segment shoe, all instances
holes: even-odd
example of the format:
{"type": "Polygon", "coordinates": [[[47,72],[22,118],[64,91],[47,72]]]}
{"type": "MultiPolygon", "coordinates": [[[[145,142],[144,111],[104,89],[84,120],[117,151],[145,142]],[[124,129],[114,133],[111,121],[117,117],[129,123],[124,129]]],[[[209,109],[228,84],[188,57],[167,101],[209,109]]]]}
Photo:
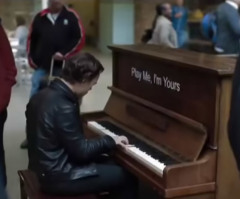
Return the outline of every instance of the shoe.
{"type": "Polygon", "coordinates": [[[21,143],[20,148],[23,149],[27,149],[28,147],[28,141],[26,139],[21,143]]]}

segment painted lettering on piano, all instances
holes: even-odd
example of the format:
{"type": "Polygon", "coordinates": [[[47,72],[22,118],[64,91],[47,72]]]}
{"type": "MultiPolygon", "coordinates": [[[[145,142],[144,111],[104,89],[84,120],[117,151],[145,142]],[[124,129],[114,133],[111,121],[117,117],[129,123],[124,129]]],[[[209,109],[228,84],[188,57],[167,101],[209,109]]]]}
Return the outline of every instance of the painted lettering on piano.
{"type": "Polygon", "coordinates": [[[142,72],[133,67],[132,66],[131,72],[131,76],[135,78],[140,82],[142,79],[142,72]]]}
{"type": "Polygon", "coordinates": [[[181,87],[180,83],[170,80],[168,77],[163,77],[164,83],[164,87],[175,91],[180,92],[181,91],[181,87]]]}
{"type": "Polygon", "coordinates": [[[152,78],[151,74],[147,71],[143,71],[136,69],[138,68],[132,67],[131,70],[131,76],[137,79],[139,82],[144,81],[148,83],[152,84],[152,78]]]}
{"type": "Polygon", "coordinates": [[[143,76],[143,80],[151,84],[152,84],[152,78],[149,72],[148,71],[144,71],[142,72],[143,76]]]}
{"type": "Polygon", "coordinates": [[[135,68],[137,67],[132,67],[131,70],[131,77],[132,77],[138,80],[136,81],[142,82],[142,81],[159,86],[169,89],[173,91],[180,92],[181,90],[181,84],[177,82],[170,79],[169,77],[165,76],[161,76],[155,73],[151,74],[152,73],[146,70],[142,70],[135,68]]]}

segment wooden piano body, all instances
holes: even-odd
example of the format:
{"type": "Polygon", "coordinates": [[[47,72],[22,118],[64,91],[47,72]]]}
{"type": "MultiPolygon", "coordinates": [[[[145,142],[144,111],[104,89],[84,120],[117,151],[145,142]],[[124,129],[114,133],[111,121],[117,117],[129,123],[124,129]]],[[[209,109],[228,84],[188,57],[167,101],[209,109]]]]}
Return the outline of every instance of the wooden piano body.
{"type": "Polygon", "coordinates": [[[163,48],[155,46],[133,45],[129,46],[112,46],[113,56],[113,85],[110,89],[112,93],[103,112],[88,113],[83,115],[84,126],[86,131],[89,135],[94,135],[95,130],[87,126],[87,121],[109,121],[177,161],[176,164],[167,165],[161,176],[156,170],[139,163],[138,159],[133,158],[120,149],[115,154],[116,158],[121,164],[153,187],[158,192],[160,198],[191,199],[236,199],[240,197],[240,180],[228,139],[227,131],[231,94],[231,84],[236,60],[227,58],[220,58],[215,56],[186,51],[163,48]]]}

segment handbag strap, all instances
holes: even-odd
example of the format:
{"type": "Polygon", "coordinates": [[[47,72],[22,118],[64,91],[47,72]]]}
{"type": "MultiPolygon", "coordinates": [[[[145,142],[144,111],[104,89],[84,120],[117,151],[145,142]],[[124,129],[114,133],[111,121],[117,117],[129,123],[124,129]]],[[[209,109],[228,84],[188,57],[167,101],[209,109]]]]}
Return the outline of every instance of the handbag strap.
{"type": "MultiPolygon", "coordinates": [[[[49,86],[53,77],[54,64],[55,60],[56,59],[52,58],[51,61],[50,71],[48,80],[48,84],[49,86]]],[[[62,70],[65,66],[65,60],[63,60],[62,63],[62,70]]]]}

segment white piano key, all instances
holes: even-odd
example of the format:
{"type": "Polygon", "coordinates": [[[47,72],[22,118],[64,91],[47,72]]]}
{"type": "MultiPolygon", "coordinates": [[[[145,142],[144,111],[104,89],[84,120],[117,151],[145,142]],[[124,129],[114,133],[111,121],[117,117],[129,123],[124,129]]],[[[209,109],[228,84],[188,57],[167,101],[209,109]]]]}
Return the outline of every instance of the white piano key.
{"type": "Polygon", "coordinates": [[[117,135],[112,132],[108,130],[103,130],[101,131],[107,135],[108,135],[112,137],[116,137],[117,135]]]}
{"type": "Polygon", "coordinates": [[[91,126],[96,128],[100,130],[105,130],[105,128],[96,122],[92,121],[90,121],[89,123],[88,121],[88,126],[91,126]]]}

